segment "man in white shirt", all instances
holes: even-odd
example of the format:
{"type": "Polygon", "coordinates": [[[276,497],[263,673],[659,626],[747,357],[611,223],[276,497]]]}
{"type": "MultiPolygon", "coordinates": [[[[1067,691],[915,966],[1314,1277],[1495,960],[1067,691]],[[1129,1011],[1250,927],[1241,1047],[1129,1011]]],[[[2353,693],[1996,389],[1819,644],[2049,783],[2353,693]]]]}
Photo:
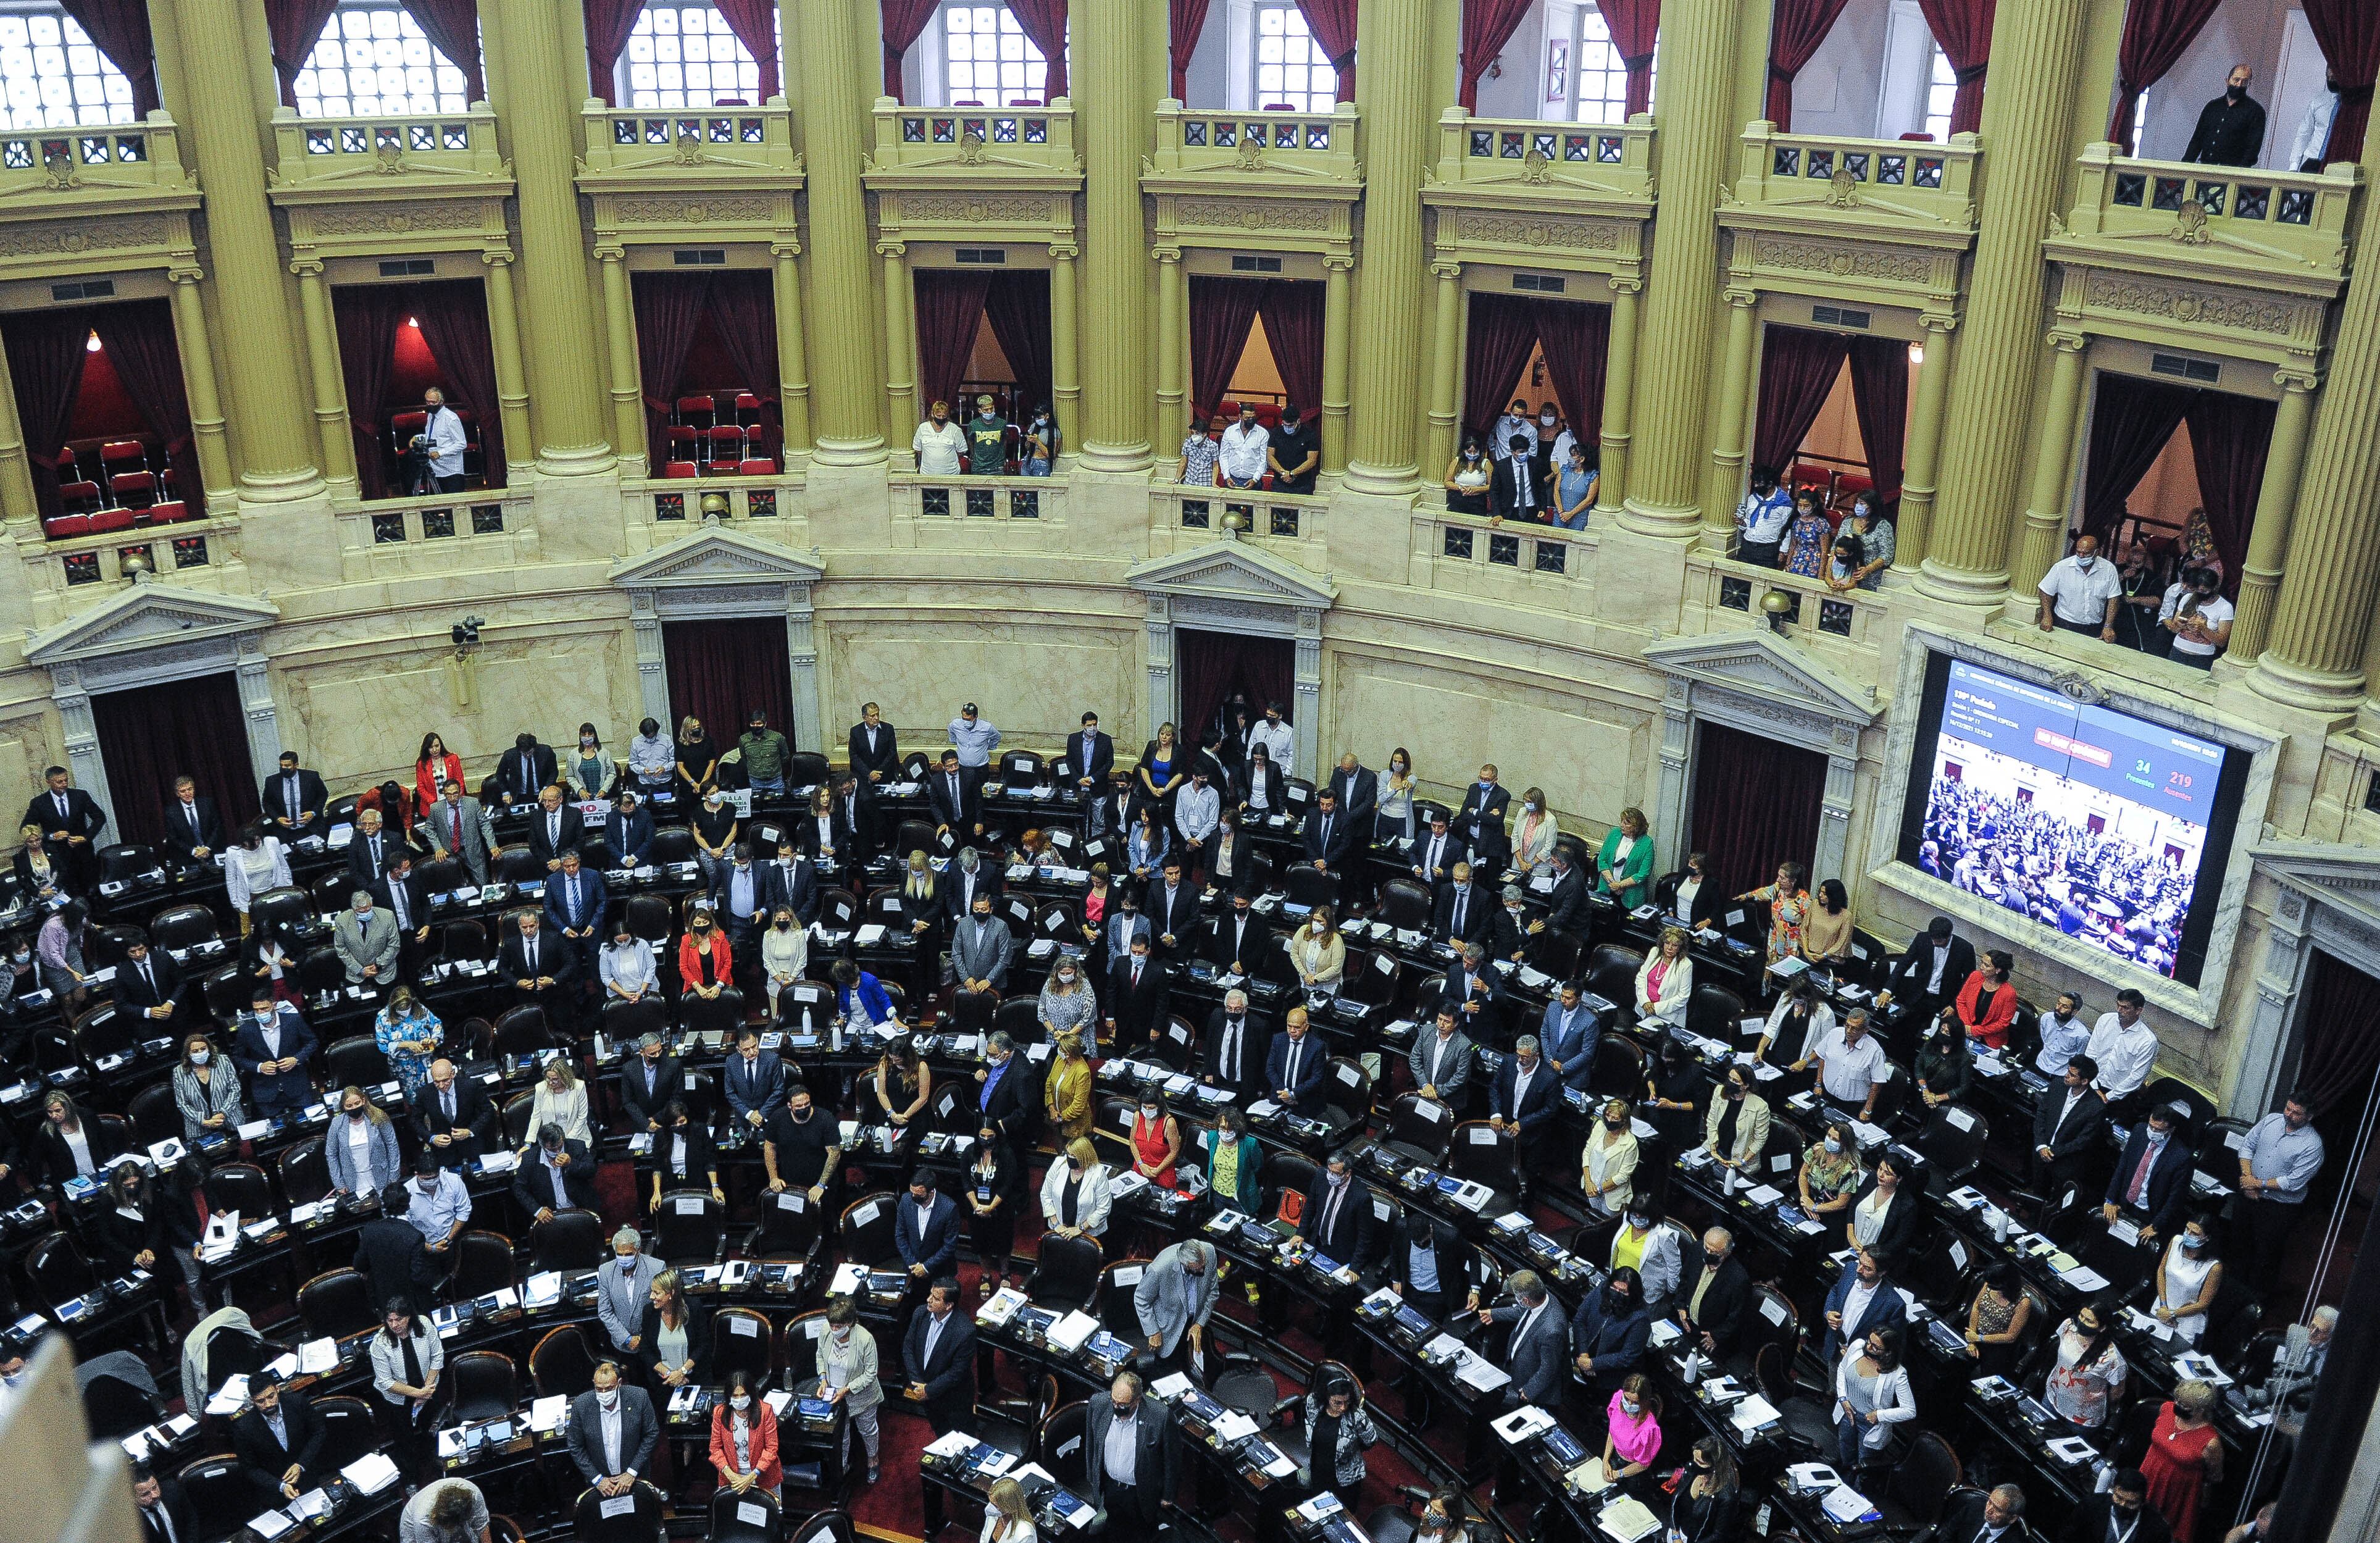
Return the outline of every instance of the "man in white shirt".
{"type": "Polygon", "coordinates": [[[1844,1108],[1857,1107],[1862,1121],[1872,1119],[1877,1090],[1889,1075],[1889,1063],[1879,1040],[1868,1034],[1868,1014],[1864,1009],[1854,1008],[1803,1061],[1793,1064],[1797,1073],[1815,1062],[1818,1068],[1818,1081],[1827,1099],[1844,1108]]]}
{"type": "Polygon", "coordinates": [[[1193,765],[1190,785],[1176,794],[1175,823],[1184,844],[1181,859],[1194,886],[1204,865],[1205,844],[1214,835],[1220,824],[1220,796],[1209,784],[1208,771],[1202,766],[1193,765]]]}
{"type": "Polygon", "coordinates": [[[2227,649],[2234,616],[2234,606],[2221,595],[2219,580],[2210,568],[2192,568],[2165,593],[2158,617],[2159,624],[2172,638],[2168,657],[2177,662],[2200,670],[2211,670],[2212,662],[2227,649]]]}
{"type": "Polygon", "coordinates": [[[1497,419],[1488,438],[1488,447],[1491,459],[1502,461],[1513,453],[1510,447],[1511,438],[1517,433],[1528,441],[1524,456],[1534,458],[1538,442],[1538,430],[1529,417],[1526,401],[1515,398],[1512,403],[1508,411],[1497,419]]]}
{"type": "Polygon", "coordinates": [[[1267,452],[1269,441],[1268,431],[1258,422],[1254,406],[1243,404],[1239,419],[1225,430],[1220,439],[1218,468],[1222,485],[1242,488],[1253,487],[1268,473],[1267,452]]]}
{"type": "Polygon", "coordinates": [[[2039,1022],[2040,1049],[2035,1059],[2036,1070],[2054,1079],[2062,1076],[2072,1056],[2087,1053],[2092,1029],[2079,1021],[2081,1001],[2074,992],[2061,992],[2053,1009],[2041,1013],[2039,1022]]]}
{"type": "Polygon", "coordinates": [[[961,457],[966,447],[965,431],[951,419],[948,403],[938,400],[931,405],[929,419],[919,425],[913,437],[913,447],[920,475],[954,477],[961,473],[961,457]]]}
{"type": "Polygon", "coordinates": [[[607,1359],[598,1364],[592,1375],[592,1391],[575,1399],[566,1426],[570,1455],[588,1483],[606,1498],[628,1494],[657,1447],[659,1428],[649,1396],[639,1388],[623,1387],[619,1366],[607,1359]]]}
{"type": "Polygon", "coordinates": [[[1282,705],[1277,700],[1267,704],[1264,721],[1251,727],[1248,733],[1248,746],[1251,750],[1260,745],[1264,747],[1272,763],[1284,780],[1293,775],[1293,732],[1284,720],[1282,705]]]}
{"type": "Polygon", "coordinates": [[[2117,1124],[2128,1124],[2131,1102],[2146,1083],[2159,1047],[2155,1033],[2143,1021],[2145,999],[2137,990],[2127,989],[2118,993],[2116,1010],[2100,1017],[2094,1028],[2085,1052],[2098,1066],[2095,1086],[2108,1105],[2108,1118],[2117,1124]]]}
{"type": "Polygon", "coordinates": [[[1761,468],[1754,471],[1747,492],[1735,512],[1736,540],[1735,559],[1758,566],[1773,568],[1779,565],[1780,546],[1792,516],[1792,501],[1772,468],[1761,468]]]}
{"type": "Polygon", "coordinates": [[[2114,616],[2122,592],[2122,581],[2115,566],[2099,559],[2097,539],[2088,533],[2077,538],[2072,554],[2054,564],[2039,583],[2038,627],[2045,632],[2061,630],[2096,636],[2106,642],[2115,642],[2114,616]]]}
{"type": "Polygon", "coordinates": [[[425,394],[424,401],[427,418],[419,442],[427,455],[427,469],[440,492],[458,492],[464,488],[464,458],[468,437],[457,415],[445,405],[442,390],[432,386],[425,394]]]}
{"type": "Polygon", "coordinates": [[[2340,97],[2337,77],[2326,69],[2324,89],[2311,99],[2294,132],[2288,155],[2283,159],[2280,169],[2317,174],[2323,170],[2340,97]]]}

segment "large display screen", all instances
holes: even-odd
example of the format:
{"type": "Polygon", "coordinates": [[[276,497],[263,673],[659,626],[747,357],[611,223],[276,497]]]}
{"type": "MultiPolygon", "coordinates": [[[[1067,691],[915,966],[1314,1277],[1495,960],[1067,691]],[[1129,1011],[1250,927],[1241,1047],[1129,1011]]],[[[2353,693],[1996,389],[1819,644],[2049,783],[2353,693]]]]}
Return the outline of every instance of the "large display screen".
{"type": "Polygon", "coordinates": [[[2016,915],[2184,984],[2197,984],[2249,760],[2247,753],[2120,711],[2071,700],[2051,688],[1937,653],[1930,659],[1899,857],[1922,871],[2016,915]]]}

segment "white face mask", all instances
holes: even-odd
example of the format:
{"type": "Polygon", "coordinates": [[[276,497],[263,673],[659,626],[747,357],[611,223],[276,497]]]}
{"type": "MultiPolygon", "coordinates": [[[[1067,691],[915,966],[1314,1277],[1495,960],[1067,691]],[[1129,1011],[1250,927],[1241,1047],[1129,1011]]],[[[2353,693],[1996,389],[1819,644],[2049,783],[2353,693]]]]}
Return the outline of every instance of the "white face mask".
{"type": "Polygon", "coordinates": [[[732,1397],[730,1402],[733,1409],[739,1412],[748,1410],[751,1401],[748,1395],[739,1394],[732,1397]]]}
{"type": "Polygon", "coordinates": [[[601,1408],[608,1412],[618,1407],[619,1396],[616,1391],[598,1391],[599,1403],[601,1408]]]}
{"type": "Polygon", "coordinates": [[[211,1059],[211,1051],[200,1050],[190,1052],[189,1059],[192,1065],[201,1067],[207,1065],[211,1059]]]}

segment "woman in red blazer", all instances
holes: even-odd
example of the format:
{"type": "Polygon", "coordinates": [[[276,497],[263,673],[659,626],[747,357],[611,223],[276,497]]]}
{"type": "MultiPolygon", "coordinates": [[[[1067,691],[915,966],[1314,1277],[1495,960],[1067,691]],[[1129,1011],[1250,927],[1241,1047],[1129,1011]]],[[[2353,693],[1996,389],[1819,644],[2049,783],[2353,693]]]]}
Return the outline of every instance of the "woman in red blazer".
{"type": "Polygon", "coordinates": [[[1968,1037],[1997,1050],[2004,1048],[2017,1010],[2017,990],[2011,980],[2012,956],[2004,950],[1988,950],[1980,967],[1971,974],[1956,997],[1956,1013],[1968,1037]]]}
{"type": "Polygon", "coordinates": [[[463,773],[459,757],[446,750],[441,736],[433,731],[424,735],[417,760],[417,808],[427,808],[439,798],[441,782],[462,783],[463,773]]]}
{"type": "Polygon", "coordinates": [[[732,983],[732,947],[725,929],[717,925],[708,905],[696,905],[679,946],[678,964],[683,991],[708,999],[717,997],[722,988],[732,983]]]}
{"type": "Polygon", "coordinates": [[[774,1413],[755,1390],[751,1379],[740,1370],[729,1378],[727,1400],[715,1408],[710,1452],[720,1485],[739,1494],[758,1487],[776,1496],[781,1490],[783,1475],[780,1459],[778,1428],[774,1413]]]}

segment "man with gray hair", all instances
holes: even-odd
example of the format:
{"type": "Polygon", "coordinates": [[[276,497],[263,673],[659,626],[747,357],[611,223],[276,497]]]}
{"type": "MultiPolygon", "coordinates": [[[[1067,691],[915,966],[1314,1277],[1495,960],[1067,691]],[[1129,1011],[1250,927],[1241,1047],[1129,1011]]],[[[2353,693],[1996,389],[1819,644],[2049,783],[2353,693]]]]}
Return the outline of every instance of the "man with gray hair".
{"type": "Polygon", "coordinates": [[[1826,1100],[1844,1109],[1856,1109],[1863,1122],[1872,1118],[1877,1092],[1889,1075],[1889,1063],[1880,1041],[1869,1032],[1869,1014],[1865,1008],[1852,1008],[1839,1026],[1821,1039],[1791,1069],[1800,1072],[1814,1063],[1817,1067],[1817,1079],[1826,1100]]]}
{"type": "Polygon", "coordinates": [[[948,957],[960,992],[971,993],[997,992],[1004,988],[1014,944],[1008,923],[994,917],[993,897],[989,889],[978,888],[968,911],[952,930],[948,957]]]}
{"type": "Polygon", "coordinates": [[[1567,1326],[1561,1312],[1551,1307],[1548,1289],[1536,1270],[1524,1270],[1514,1272],[1506,1282],[1514,1302],[1478,1310],[1481,1325],[1513,1324],[1513,1329],[1504,1347],[1504,1368],[1512,1379],[1503,1391],[1508,1408],[1525,1403],[1548,1404],[1557,1397],[1565,1369],[1567,1326]]]}
{"type": "Polygon", "coordinates": [[[2022,1517],[2026,1502],[2022,1490],[2013,1483],[2002,1483],[1986,1493],[1962,1488],[1952,1498],[1932,1537],[1939,1543],[2028,1543],[2032,1536],[2022,1517]]]}
{"type": "Polygon", "coordinates": [[[1262,1097],[1266,1089],[1265,1063],[1270,1037],[1261,1019],[1250,1013],[1247,992],[1236,986],[1226,992],[1222,1006],[1210,1014],[1206,1029],[1199,1075],[1204,1085],[1234,1092],[1241,1108],[1262,1097]]]}
{"type": "Polygon", "coordinates": [[[1491,1088],[1489,1125],[1495,1130],[1513,1136],[1516,1175],[1524,1184],[1531,1165],[1530,1148],[1535,1139],[1551,1133],[1559,1106],[1557,1096],[1560,1082],[1543,1060],[1536,1036],[1524,1034],[1514,1040],[1512,1054],[1498,1068],[1491,1088]]]}
{"type": "Polygon", "coordinates": [[[340,914],[334,926],[334,947],[345,967],[346,984],[378,990],[395,978],[402,939],[393,917],[375,908],[370,891],[359,888],[351,893],[351,909],[340,914]]]}
{"type": "Polygon", "coordinates": [[[1135,1312],[1146,1341],[1139,1357],[1143,1364],[1175,1369],[1183,1365],[1183,1347],[1204,1358],[1204,1330],[1220,1297],[1219,1257],[1213,1245],[1192,1238],[1163,1249],[1144,1273],[1134,1295],[1135,1312]]]}
{"type": "Polygon", "coordinates": [[[2291,1347],[2286,1338],[2275,1347],[2270,1380],[2264,1387],[2249,1389],[2251,1407],[2280,1406],[2301,1412],[2311,1404],[2315,1385],[2323,1373],[2340,1312],[2337,1306],[2324,1305],[2315,1308],[2310,1318],[2304,1349],[2299,1353],[2296,1366],[2291,1365],[2291,1347]]]}

